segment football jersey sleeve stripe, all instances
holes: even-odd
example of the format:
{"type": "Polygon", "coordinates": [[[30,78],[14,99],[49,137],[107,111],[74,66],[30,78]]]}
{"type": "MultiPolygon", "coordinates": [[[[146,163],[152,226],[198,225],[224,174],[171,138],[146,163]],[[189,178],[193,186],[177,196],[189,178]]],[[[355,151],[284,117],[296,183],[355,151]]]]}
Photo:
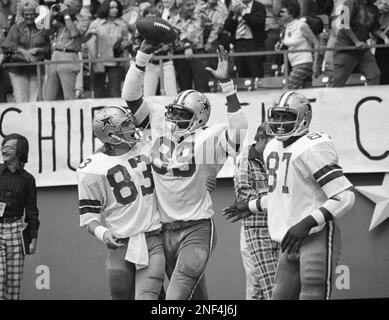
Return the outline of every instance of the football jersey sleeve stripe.
{"type": "Polygon", "coordinates": [[[87,206],[101,206],[101,202],[98,200],[82,199],[80,200],[79,201],[79,205],[80,207],[87,206]]]}
{"type": "Polygon", "coordinates": [[[334,180],[338,178],[343,177],[343,170],[338,170],[334,171],[318,181],[317,181],[320,186],[321,187],[325,186],[325,185],[334,180]]]}
{"type": "Polygon", "coordinates": [[[316,179],[314,180],[319,180],[325,175],[334,170],[338,170],[342,168],[338,165],[336,164],[332,164],[334,165],[329,165],[325,166],[321,169],[317,171],[317,172],[313,174],[313,177],[316,179]]]}
{"type": "Polygon", "coordinates": [[[89,213],[95,213],[99,214],[101,212],[101,208],[99,207],[94,207],[87,206],[83,207],[80,207],[79,209],[80,215],[83,215],[89,213]]]}

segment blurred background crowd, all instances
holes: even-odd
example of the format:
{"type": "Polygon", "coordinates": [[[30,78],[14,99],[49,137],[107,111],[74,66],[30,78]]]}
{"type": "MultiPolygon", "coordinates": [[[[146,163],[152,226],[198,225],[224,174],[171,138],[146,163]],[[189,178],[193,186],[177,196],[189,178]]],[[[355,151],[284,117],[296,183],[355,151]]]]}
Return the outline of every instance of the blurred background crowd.
{"type": "Polygon", "coordinates": [[[214,54],[219,44],[233,53],[231,73],[239,90],[257,90],[283,87],[287,78],[288,88],[295,89],[317,86],[372,85],[389,84],[389,49],[384,47],[374,48],[374,44],[389,44],[389,0],[147,0],[0,0],[0,102],[50,100],[90,98],[120,97],[122,83],[127,70],[139,47],[142,40],[135,27],[137,19],[148,16],[159,16],[171,23],[177,29],[178,37],[174,43],[162,46],[146,69],[145,82],[145,96],[162,95],[175,95],[178,91],[193,88],[203,92],[217,92],[217,82],[211,79],[204,66],[215,66],[217,61],[213,56],[200,54],[214,54]],[[284,61],[284,55],[275,53],[284,50],[313,50],[289,52],[284,61]],[[356,50],[324,50],[324,48],[352,47],[356,50]],[[83,59],[99,59],[98,62],[79,62],[83,59]]]}

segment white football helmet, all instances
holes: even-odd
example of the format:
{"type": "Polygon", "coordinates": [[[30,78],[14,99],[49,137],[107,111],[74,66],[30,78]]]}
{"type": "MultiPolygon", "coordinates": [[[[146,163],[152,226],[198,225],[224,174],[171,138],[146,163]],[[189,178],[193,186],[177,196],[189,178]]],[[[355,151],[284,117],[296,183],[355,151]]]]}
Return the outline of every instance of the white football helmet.
{"type": "Polygon", "coordinates": [[[186,132],[191,132],[206,125],[210,117],[211,107],[209,100],[205,95],[195,90],[185,90],[178,94],[173,103],[167,106],[167,111],[165,115],[166,120],[172,124],[172,133],[182,134],[186,132]]]}
{"type": "Polygon", "coordinates": [[[124,108],[119,106],[107,106],[97,112],[93,120],[93,131],[97,138],[104,143],[115,145],[126,143],[132,146],[136,143],[142,140],[143,135],[140,129],[135,126],[135,119],[132,113],[124,108]]]}
{"type": "Polygon", "coordinates": [[[300,136],[307,132],[308,132],[312,116],[312,108],[310,102],[306,97],[299,93],[290,91],[291,92],[286,92],[281,96],[279,101],[273,106],[269,108],[268,112],[267,131],[268,135],[273,136],[280,141],[285,141],[294,136],[300,136]]]}

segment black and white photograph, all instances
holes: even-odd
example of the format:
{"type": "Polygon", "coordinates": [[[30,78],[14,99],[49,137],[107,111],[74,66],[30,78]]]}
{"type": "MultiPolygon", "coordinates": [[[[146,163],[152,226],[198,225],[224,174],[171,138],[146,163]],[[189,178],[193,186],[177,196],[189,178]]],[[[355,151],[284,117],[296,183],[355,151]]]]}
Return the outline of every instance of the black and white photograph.
{"type": "Polygon", "coordinates": [[[0,300],[155,300],[142,306],[143,319],[213,318],[248,319],[251,311],[262,307],[253,300],[389,300],[389,145],[388,141],[389,101],[389,0],[0,0],[0,300]]]}

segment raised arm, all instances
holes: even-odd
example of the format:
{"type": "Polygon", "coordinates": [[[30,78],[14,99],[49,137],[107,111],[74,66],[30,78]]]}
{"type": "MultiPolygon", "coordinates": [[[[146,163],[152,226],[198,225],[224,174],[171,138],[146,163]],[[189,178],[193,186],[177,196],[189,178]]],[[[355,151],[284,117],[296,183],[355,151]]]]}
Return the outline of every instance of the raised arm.
{"type": "Polygon", "coordinates": [[[137,53],[135,58],[135,62],[130,67],[126,75],[122,91],[122,98],[125,99],[128,106],[133,114],[134,114],[139,126],[143,128],[149,123],[149,111],[147,105],[143,103],[143,90],[145,69],[151,58],[153,52],[157,50],[159,46],[156,46],[144,40],[142,43],[140,48],[137,53]]]}
{"type": "Polygon", "coordinates": [[[245,137],[247,126],[248,128],[247,120],[243,112],[238,98],[236,92],[236,87],[230,77],[229,72],[229,60],[230,58],[228,53],[220,44],[218,51],[218,64],[216,70],[206,66],[206,70],[210,72],[217,80],[219,80],[222,91],[226,98],[227,102],[227,109],[230,128],[229,133],[231,142],[237,145],[240,144],[241,139],[245,137]]]}

